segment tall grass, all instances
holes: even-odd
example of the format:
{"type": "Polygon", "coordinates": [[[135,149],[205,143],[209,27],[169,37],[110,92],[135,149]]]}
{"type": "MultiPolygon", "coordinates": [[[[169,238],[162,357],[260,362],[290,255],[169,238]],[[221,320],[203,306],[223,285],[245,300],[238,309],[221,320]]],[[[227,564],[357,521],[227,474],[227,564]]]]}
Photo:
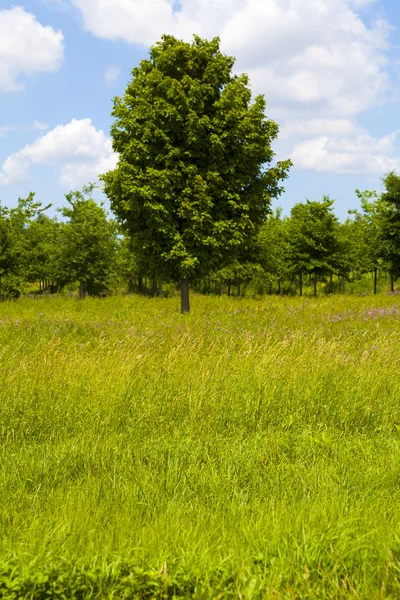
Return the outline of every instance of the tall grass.
{"type": "Polygon", "coordinates": [[[397,598],[400,593],[400,300],[395,296],[381,295],[374,297],[336,297],[312,299],[270,297],[262,300],[193,296],[191,316],[178,314],[178,298],[150,300],[138,297],[76,300],[71,298],[25,299],[0,306],[0,598],[84,598],[161,597],[324,598],[397,598]]]}

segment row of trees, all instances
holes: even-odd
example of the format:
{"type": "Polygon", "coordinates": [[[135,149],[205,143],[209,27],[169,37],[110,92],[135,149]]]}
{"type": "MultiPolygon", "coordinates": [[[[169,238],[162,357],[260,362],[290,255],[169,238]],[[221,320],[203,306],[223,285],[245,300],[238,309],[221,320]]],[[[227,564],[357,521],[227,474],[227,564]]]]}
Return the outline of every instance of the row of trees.
{"type": "Polygon", "coordinates": [[[260,287],[267,282],[271,291],[298,290],[302,295],[304,276],[312,279],[316,295],[318,280],[329,278],[331,292],[334,275],[339,277],[343,287],[345,280],[358,278],[370,270],[376,276],[378,269],[390,272],[392,284],[400,272],[400,179],[394,172],[384,177],[385,193],[357,192],[362,206],[342,225],[333,213],[333,201],[328,197],[295,205],[289,217],[283,219],[280,210],[271,215],[271,202],[281,194],[292,163],[288,160],[275,163],[271,146],[278,134],[278,125],[265,116],[266,103],[263,96],[252,97],[247,75],[233,75],[234,59],[221,53],[219,38],[208,41],[195,36],[191,44],[165,34],[150,50],[149,57],[133,70],[131,79],[122,98],[115,97],[111,133],[113,149],[119,154],[116,168],[100,176],[116,221],[108,219],[103,207],[96,204],[92,197],[93,185],[66,195],[68,205],[61,210],[63,221],[48,218],[32,193],[14,209],[0,208],[0,297],[17,297],[29,282],[40,281],[41,289],[59,290],[78,282],[81,298],[85,292],[94,294],[117,287],[121,280],[127,280],[129,289],[144,290],[146,278],[152,293],[160,292],[163,281],[179,284],[181,289],[181,312],[189,311],[189,283],[201,291],[209,291],[213,281],[217,290],[235,285],[239,294],[242,285],[251,281],[260,287]]]}
{"type": "MultiPolygon", "coordinates": [[[[260,228],[257,241],[248,252],[234,256],[232,262],[220,269],[211,268],[192,280],[193,287],[201,292],[234,293],[239,296],[243,291],[243,285],[251,284],[254,290],[282,293],[302,293],[305,280],[313,283],[315,296],[318,281],[324,281],[329,292],[333,292],[333,280],[340,281],[339,290],[344,291],[345,282],[360,279],[367,273],[373,273],[373,290],[377,292],[377,271],[390,274],[392,290],[396,279],[400,274],[400,177],[390,172],[383,180],[385,191],[381,193],[355,190],[361,205],[359,210],[352,210],[344,223],[340,223],[334,213],[334,201],[327,196],[320,201],[307,201],[295,205],[288,217],[283,217],[281,208],[269,214],[260,228]]],[[[60,210],[62,221],[46,216],[47,207],[42,207],[32,193],[25,199],[19,199],[17,207],[9,209],[0,206],[0,299],[16,298],[33,283],[37,290],[56,292],[75,285],[81,298],[85,293],[96,295],[123,288],[133,292],[163,295],[162,281],[157,272],[157,265],[144,262],[141,254],[136,254],[130,235],[114,220],[109,218],[103,206],[96,203],[93,197],[94,185],[90,184],[81,190],[66,194],[67,205],[60,210]]],[[[164,282],[177,283],[177,278],[169,277],[164,282]]]]}
{"type": "Polygon", "coordinates": [[[43,208],[40,202],[35,202],[34,193],[30,193],[26,199],[19,199],[17,207],[11,209],[0,206],[0,299],[16,298],[24,291],[29,283],[38,283],[40,291],[49,290],[55,292],[63,289],[68,284],[79,283],[80,296],[83,297],[85,291],[95,294],[116,284],[119,273],[117,262],[122,260],[122,244],[118,242],[118,228],[114,221],[108,220],[104,208],[96,203],[91,196],[94,186],[90,185],[77,192],[72,192],[66,195],[68,205],[59,210],[66,221],[59,222],[56,218],[50,218],[44,213],[50,206],[43,208]],[[119,255],[116,251],[121,246],[119,255]]]}

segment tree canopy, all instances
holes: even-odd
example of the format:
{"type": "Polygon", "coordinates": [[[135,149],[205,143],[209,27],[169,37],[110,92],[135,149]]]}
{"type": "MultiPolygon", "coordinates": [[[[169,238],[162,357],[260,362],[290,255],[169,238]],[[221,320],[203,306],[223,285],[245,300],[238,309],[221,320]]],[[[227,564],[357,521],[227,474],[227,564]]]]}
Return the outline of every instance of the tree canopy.
{"type": "Polygon", "coordinates": [[[290,161],[283,161],[271,166],[274,155],[271,144],[278,134],[278,125],[264,115],[266,104],[263,96],[252,97],[247,75],[232,75],[234,59],[221,53],[218,38],[208,41],[195,36],[191,45],[165,34],[150,51],[150,56],[135,68],[123,98],[115,97],[112,115],[116,118],[111,130],[114,151],[119,153],[118,165],[115,169],[103,175],[104,189],[111,202],[111,208],[131,237],[134,250],[159,276],[182,282],[182,312],[189,311],[188,280],[210,271],[227,266],[256,243],[258,231],[269,213],[271,201],[282,192],[281,182],[287,177],[290,161]]]}

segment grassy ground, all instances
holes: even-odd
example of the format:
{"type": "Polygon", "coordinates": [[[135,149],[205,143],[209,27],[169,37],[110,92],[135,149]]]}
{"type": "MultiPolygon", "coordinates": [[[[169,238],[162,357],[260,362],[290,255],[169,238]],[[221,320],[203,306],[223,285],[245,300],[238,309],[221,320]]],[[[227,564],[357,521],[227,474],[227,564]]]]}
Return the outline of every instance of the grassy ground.
{"type": "Polygon", "coordinates": [[[381,295],[374,297],[338,297],[311,299],[269,297],[263,300],[192,297],[192,315],[179,315],[177,297],[165,300],[133,297],[78,301],[72,298],[27,299],[0,305],[0,598],[106,598],[159,597],[324,598],[399,598],[400,583],[400,297],[381,295]]]}

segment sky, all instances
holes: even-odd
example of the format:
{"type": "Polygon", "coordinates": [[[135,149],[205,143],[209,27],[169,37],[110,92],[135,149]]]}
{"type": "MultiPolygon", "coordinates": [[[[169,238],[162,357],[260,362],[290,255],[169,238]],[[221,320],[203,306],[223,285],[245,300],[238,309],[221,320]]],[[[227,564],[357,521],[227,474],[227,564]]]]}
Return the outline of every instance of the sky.
{"type": "Polygon", "coordinates": [[[3,205],[15,206],[17,199],[34,190],[37,200],[56,208],[65,204],[64,194],[89,182],[96,182],[99,174],[114,168],[118,161],[109,136],[113,98],[123,95],[134,67],[148,55],[149,47],[167,33],[190,42],[194,33],[204,38],[220,37],[222,51],[236,57],[235,72],[249,74],[253,93],[265,95],[268,116],[280,125],[280,133],[273,145],[277,160],[291,158],[293,165],[283,193],[274,204],[288,214],[293,205],[306,199],[317,200],[326,194],[335,200],[336,213],[342,221],[348,210],[359,207],[355,189],[382,190],[381,178],[390,170],[400,171],[400,5],[398,0],[26,0],[22,3],[0,0],[0,200],[3,205]]]}

